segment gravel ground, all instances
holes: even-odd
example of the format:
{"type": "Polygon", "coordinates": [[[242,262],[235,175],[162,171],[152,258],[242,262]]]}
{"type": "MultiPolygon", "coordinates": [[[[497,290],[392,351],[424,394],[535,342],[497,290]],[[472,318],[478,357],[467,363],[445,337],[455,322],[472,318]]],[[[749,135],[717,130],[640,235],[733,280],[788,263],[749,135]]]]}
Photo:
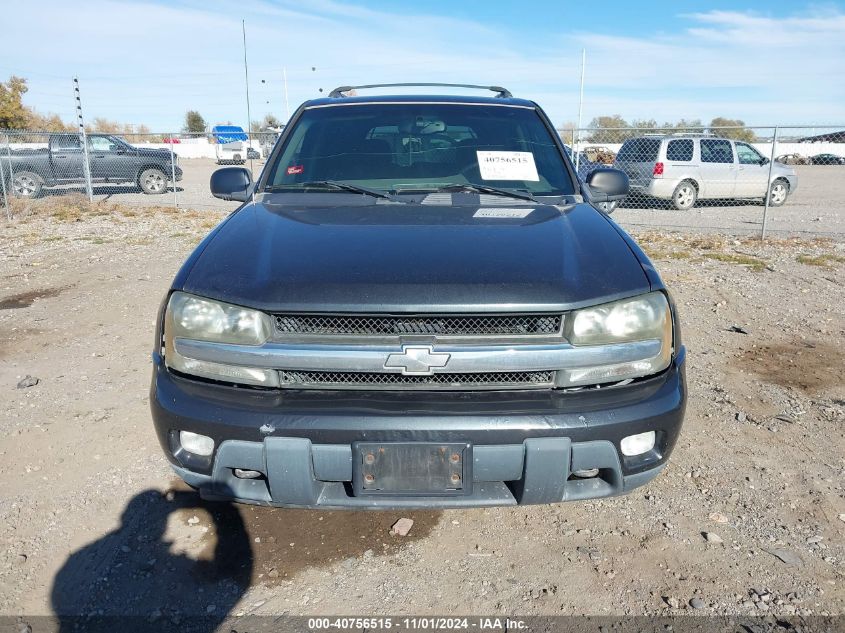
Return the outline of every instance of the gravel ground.
{"type": "Polygon", "coordinates": [[[473,613],[540,615],[712,614],[845,615],[845,343],[845,243],[829,240],[778,239],[763,244],[753,239],[650,231],[637,234],[676,296],[688,345],[690,398],[684,430],[667,469],[657,480],[623,498],[550,506],[407,513],[415,522],[406,538],[389,534],[390,527],[403,513],[313,512],[205,503],[174,480],[155,438],[147,408],[153,323],[160,300],[183,258],[224,212],[72,205],[55,203],[0,227],[0,599],[0,615],[67,613],[138,614],[156,622],[181,622],[193,613],[220,619],[227,614],[418,614],[473,613]]]}
{"type": "MultiPolygon", "coordinates": [[[[770,209],[766,228],[771,235],[791,235],[845,237],[845,166],[796,166],[799,178],[799,187],[783,207],[770,209]]],[[[632,199],[614,213],[614,218],[627,228],[635,230],[650,228],[696,232],[724,231],[740,235],[760,235],[764,208],[761,201],[703,201],[690,211],[680,212],[673,209],[655,208],[654,202],[638,204],[632,199]]],[[[144,195],[137,187],[102,185],[95,186],[94,193],[97,201],[108,201],[145,207],[177,205],[186,209],[231,210],[237,207],[237,203],[223,201],[212,197],[209,192],[209,180],[212,172],[219,167],[212,159],[186,159],[181,162],[185,177],[178,183],[175,199],[173,192],[157,196],[144,195]]],[[[257,175],[264,166],[264,161],[253,161],[252,168],[257,175]]],[[[657,205],[666,206],[666,201],[659,201],[657,205]]]]}

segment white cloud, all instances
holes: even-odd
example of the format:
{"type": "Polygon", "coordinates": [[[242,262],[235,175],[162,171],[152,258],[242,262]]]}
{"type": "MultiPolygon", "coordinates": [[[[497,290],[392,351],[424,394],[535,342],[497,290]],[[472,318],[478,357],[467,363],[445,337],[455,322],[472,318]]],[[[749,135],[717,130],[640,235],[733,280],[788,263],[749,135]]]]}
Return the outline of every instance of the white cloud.
{"type": "Polygon", "coordinates": [[[730,11],[712,11],[681,16],[687,27],[674,33],[658,32],[619,37],[598,32],[566,31],[545,40],[479,22],[423,13],[421,6],[414,14],[382,12],[333,0],[313,0],[303,3],[244,0],[235,9],[220,0],[161,4],[149,0],[68,2],[45,0],[37,4],[38,46],[34,46],[26,30],[6,31],[1,71],[30,77],[29,103],[44,111],[57,111],[69,119],[73,113],[69,77],[79,74],[87,117],[100,116],[169,128],[180,126],[184,110],[197,108],[210,120],[245,121],[240,17],[247,21],[253,119],[269,111],[283,115],[282,68],[288,69],[291,106],[341,84],[416,81],[474,82],[506,85],[516,94],[537,100],[557,123],[576,118],[580,49],[586,47],[588,58],[584,122],[601,113],[662,120],[729,116],[760,124],[776,122],[845,122],[845,13],[832,9],[773,16],[730,11]]]}

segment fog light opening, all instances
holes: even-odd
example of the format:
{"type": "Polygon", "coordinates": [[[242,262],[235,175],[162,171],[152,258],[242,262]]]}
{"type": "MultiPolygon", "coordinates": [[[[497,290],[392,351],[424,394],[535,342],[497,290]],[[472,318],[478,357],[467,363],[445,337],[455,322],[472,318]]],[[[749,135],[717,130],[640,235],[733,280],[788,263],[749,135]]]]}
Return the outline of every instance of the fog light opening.
{"type": "Polygon", "coordinates": [[[234,468],[234,474],[236,478],[243,479],[258,479],[263,477],[263,475],[260,471],[247,469],[234,468]]]}
{"type": "Polygon", "coordinates": [[[656,434],[654,430],[642,433],[628,436],[622,439],[620,446],[622,454],[628,457],[632,457],[646,453],[654,448],[656,440],[656,434]]]}
{"type": "Polygon", "coordinates": [[[206,457],[212,455],[214,448],[214,440],[210,437],[184,430],[179,433],[180,445],[184,450],[196,455],[206,457]]]}
{"type": "Polygon", "coordinates": [[[588,479],[597,477],[599,474],[599,468],[592,468],[590,469],[584,469],[576,470],[572,472],[572,476],[576,478],[583,479],[588,479]]]}

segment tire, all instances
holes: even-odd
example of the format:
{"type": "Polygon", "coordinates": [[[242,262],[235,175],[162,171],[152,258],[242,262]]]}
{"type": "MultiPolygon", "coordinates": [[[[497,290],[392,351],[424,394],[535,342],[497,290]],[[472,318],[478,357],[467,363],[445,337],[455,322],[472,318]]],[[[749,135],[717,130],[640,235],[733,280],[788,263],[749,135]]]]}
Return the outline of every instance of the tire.
{"type": "Polygon", "coordinates": [[[168,189],[167,176],[161,169],[155,168],[147,168],[141,172],[138,182],[139,186],[144,193],[150,195],[158,195],[166,193],[168,189]]]}
{"type": "Polygon", "coordinates": [[[789,193],[789,186],[787,182],[781,179],[773,181],[769,191],[769,207],[779,207],[786,203],[789,193]]]}
{"type": "Polygon", "coordinates": [[[21,171],[14,174],[11,180],[10,185],[11,190],[14,197],[24,199],[33,199],[40,196],[44,183],[43,179],[36,173],[28,171],[21,171]]]}
{"type": "Polygon", "coordinates": [[[688,210],[695,206],[698,192],[693,182],[689,180],[685,180],[677,185],[672,195],[672,201],[673,205],[676,210],[688,210]]]}

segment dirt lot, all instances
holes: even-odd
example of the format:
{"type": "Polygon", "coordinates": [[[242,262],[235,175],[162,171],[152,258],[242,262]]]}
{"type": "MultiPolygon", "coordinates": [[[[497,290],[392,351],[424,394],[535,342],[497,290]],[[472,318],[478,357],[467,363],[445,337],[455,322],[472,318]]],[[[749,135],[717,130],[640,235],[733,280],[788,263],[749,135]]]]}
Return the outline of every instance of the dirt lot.
{"type": "Polygon", "coordinates": [[[407,538],[390,536],[389,527],[402,513],[310,512],[203,503],[174,480],[153,434],[148,405],[153,320],[160,300],[183,258],[224,213],[98,206],[96,211],[56,206],[0,227],[0,614],[139,614],[155,622],[181,622],[192,614],[419,614],[467,613],[518,614],[845,614],[845,314],[845,243],[822,240],[758,240],[651,232],[637,234],[677,297],[688,348],[690,400],[683,434],[665,474],[630,496],[586,503],[520,508],[406,513],[416,522],[407,538]],[[39,380],[34,386],[16,388],[28,375],[39,380]]]}
{"type": "MultiPolygon", "coordinates": [[[[793,235],[845,237],[845,215],[842,204],[845,199],[845,166],[796,166],[800,186],[783,207],[770,209],[767,228],[771,235],[793,235]]],[[[716,230],[743,235],[759,235],[762,226],[763,206],[762,201],[702,201],[686,213],[663,207],[669,204],[660,200],[656,209],[654,201],[637,203],[633,197],[614,213],[614,218],[626,227],[639,230],[650,228],[704,232],[716,230]]],[[[213,198],[209,192],[209,178],[218,167],[213,159],[186,159],[181,162],[185,177],[178,183],[175,200],[173,192],[157,196],[144,195],[137,187],[106,185],[95,185],[94,192],[96,200],[146,207],[177,205],[185,209],[231,210],[238,204],[213,198]]],[[[264,166],[264,161],[254,161],[251,167],[257,175],[264,166]]]]}

